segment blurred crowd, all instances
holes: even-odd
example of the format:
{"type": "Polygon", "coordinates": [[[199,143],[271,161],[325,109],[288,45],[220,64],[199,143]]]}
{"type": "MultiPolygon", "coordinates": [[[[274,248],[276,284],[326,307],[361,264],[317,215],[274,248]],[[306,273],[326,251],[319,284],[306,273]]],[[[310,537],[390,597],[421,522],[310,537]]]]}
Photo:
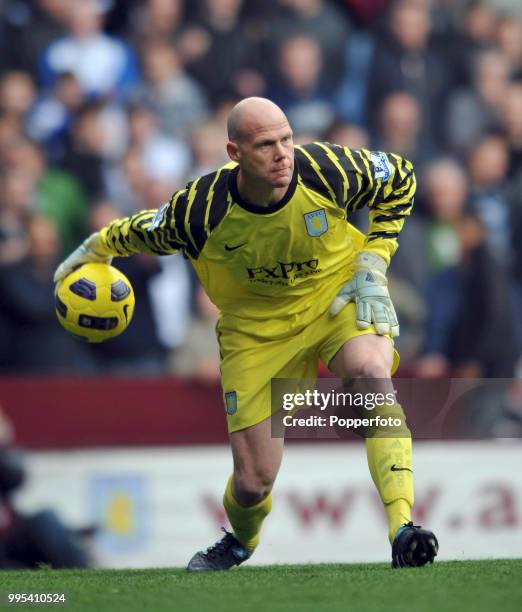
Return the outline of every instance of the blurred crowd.
{"type": "MultiPolygon", "coordinates": [[[[249,95],[269,96],[286,111],[299,143],[319,140],[398,153],[412,160],[420,183],[413,216],[407,222],[390,270],[390,286],[401,323],[402,373],[429,376],[514,376],[522,346],[522,151],[522,12],[519,0],[262,0],[0,0],[0,357],[2,373],[72,373],[156,374],[169,372],[215,382],[219,376],[217,349],[213,335],[217,312],[202,293],[186,261],[179,255],[162,258],[139,256],[114,262],[132,281],[138,300],[134,322],[120,338],[98,347],[81,344],[60,330],[54,315],[52,273],[58,261],[88,235],[116,217],[159,206],[188,181],[225,163],[225,117],[236,100],[249,95]]],[[[353,221],[364,231],[367,215],[364,210],[353,221]]]]}

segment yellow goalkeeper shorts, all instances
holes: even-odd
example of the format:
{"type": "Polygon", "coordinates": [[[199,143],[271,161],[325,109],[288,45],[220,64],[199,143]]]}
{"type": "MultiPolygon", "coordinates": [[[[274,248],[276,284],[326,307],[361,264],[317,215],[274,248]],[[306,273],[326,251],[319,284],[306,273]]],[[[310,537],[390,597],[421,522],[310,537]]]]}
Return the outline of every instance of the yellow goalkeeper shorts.
{"type": "MultiPolygon", "coordinates": [[[[376,333],[373,326],[366,330],[356,329],[356,306],[352,301],[336,317],[331,317],[327,311],[303,328],[289,321],[289,328],[300,329],[297,333],[275,339],[268,339],[265,334],[259,335],[254,330],[252,334],[240,331],[224,319],[218,323],[217,332],[221,355],[221,378],[224,402],[229,433],[255,425],[271,416],[271,378],[308,379],[315,379],[317,375],[318,359],[327,365],[343,345],[353,337],[376,333]]],[[[395,373],[399,363],[399,353],[394,349],[392,373],[395,373]]]]}

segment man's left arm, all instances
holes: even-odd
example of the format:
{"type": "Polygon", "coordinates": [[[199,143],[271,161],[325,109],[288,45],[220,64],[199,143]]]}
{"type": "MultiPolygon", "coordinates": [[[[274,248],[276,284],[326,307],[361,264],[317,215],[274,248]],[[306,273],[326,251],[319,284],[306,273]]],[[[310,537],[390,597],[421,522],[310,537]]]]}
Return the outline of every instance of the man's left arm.
{"type": "Polygon", "coordinates": [[[416,181],[412,163],[397,155],[363,150],[356,151],[343,148],[344,155],[337,157],[347,175],[346,199],[343,203],[349,213],[365,206],[369,207],[369,229],[363,248],[356,256],[354,274],[339,292],[331,306],[331,314],[336,315],[349,301],[355,301],[357,309],[357,325],[359,329],[366,329],[373,324],[378,334],[389,334],[393,337],[399,335],[399,326],[394,308],[388,293],[386,275],[390,260],[398,247],[397,240],[406,218],[411,212],[416,186],[416,181]]]}
{"type": "MultiPolygon", "coordinates": [[[[369,207],[369,226],[368,233],[363,250],[377,255],[383,259],[388,267],[391,258],[399,246],[397,240],[406,218],[411,213],[416,187],[416,179],[411,162],[396,155],[362,150],[359,154],[367,160],[368,182],[371,190],[361,203],[369,207]]],[[[353,206],[357,201],[357,197],[347,203],[347,212],[351,211],[353,206]]]]}

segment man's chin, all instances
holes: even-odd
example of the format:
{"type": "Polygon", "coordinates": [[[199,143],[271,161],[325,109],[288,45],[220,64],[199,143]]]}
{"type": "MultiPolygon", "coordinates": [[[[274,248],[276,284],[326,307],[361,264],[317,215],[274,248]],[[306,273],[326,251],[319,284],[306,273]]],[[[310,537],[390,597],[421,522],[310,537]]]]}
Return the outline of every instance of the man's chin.
{"type": "Polygon", "coordinates": [[[275,188],[280,188],[287,187],[290,185],[292,177],[291,175],[285,176],[287,175],[284,175],[276,177],[271,181],[272,186],[275,188]]]}

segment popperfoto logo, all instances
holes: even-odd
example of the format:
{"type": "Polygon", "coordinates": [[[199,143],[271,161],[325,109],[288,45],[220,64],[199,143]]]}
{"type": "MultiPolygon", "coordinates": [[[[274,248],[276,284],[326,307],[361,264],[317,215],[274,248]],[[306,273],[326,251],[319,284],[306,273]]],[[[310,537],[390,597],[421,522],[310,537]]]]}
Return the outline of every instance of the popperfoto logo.
{"type": "Polygon", "coordinates": [[[403,420],[395,416],[378,414],[371,415],[371,411],[384,407],[392,407],[397,405],[395,392],[380,393],[368,392],[343,392],[337,391],[321,392],[317,390],[307,390],[301,393],[285,393],[283,397],[282,408],[290,413],[285,415],[282,420],[285,427],[338,427],[354,430],[361,428],[377,428],[381,427],[398,428],[403,426],[403,420]],[[334,408],[352,408],[360,414],[364,411],[368,411],[368,416],[361,416],[347,417],[339,413],[323,415],[317,413],[306,416],[295,416],[295,412],[303,408],[314,409],[322,412],[334,408]]]}
{"type": "MultiPolygon", "coordinates": [[[[418,440],[472,440],[498,438],[522,438],[522,427],[515,415],[522,405],[522,385],[519,379],[429,379],[407,378],[383,379],[275,378],[271,378],[271,434],[276,438],[311,439],[349,439],[381,437],[396,438],[414,438],[418,440]],[[494,423],[488,419],[493,410],[499,417],[494,423]]],[[[398,459],[395,465],[403,467],[398,459]]]]}
{"type": "Polygon", "coordinates": [[[308,438],[393,437],[410,437],[404,412],[397,395],[397,390],[390,379],[359,379],[347,380],[323,379],[294,379],[272,378],[271,383],[271,428],[273,437],[308,438]]]}

